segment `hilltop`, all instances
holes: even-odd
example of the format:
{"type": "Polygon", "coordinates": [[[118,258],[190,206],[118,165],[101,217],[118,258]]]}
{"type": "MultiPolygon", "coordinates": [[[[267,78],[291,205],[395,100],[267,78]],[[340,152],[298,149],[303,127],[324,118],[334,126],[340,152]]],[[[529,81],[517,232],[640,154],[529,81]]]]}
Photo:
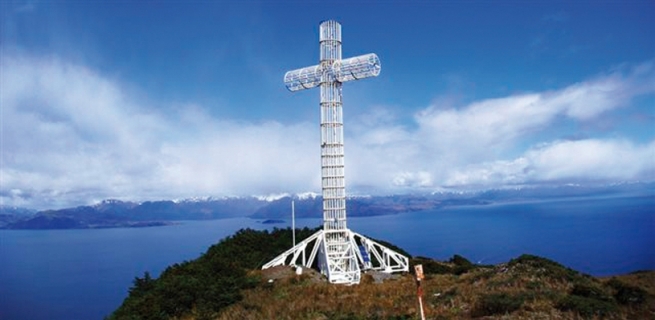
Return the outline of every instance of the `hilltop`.
{"type": "MultiPolygon", "coordinates": [[[[291,229],[276,229],[272,231],[242,230],[214,245],[198,259],[170,266],[156,280],[147,273],[135,279],[127,298],[108,319],[417,319],[416,285],[412,274],[382,275],[375,273],[365,273],[361,285],[349,286],[329,285],[318,272],[305,268],[302,275],[297,275],[292,268],[283,266],[261,271],[260,266],[287,248],[291,238],[291,229]]],[[[445,262],[423,257],[411,257],[411,264],[422,264],[427,278],[422,282],[427,319],[462,319],[473,318],[496,319],[645,319],[655,317],[655,271],[647,271],[607,278],[596,278],[573,270],[551,260],[531,255],[524,255],[497,265],[477,265],[458,255],[445,262]]],[[[316,230],[302,229],[297,234],[299,240],[310,235],[316,230]]]]}
{"type": "MultiPolygon", "coordinates": [[[[421,282],[426,319],[588,319],[652,319],[655,315],[655,303],[653,285],[655,281],[655,272],[640,272],[628,275],[602,279],[584,275],[546,259],[529,255],[523,255],[506,263],[493,266],[471,266],[458,269],[457,260],[467,263],[465,259],[455,257],[446,263],[423,258],[414,260],[431,266],[426,279],[421,282]]],[[[323,281],[316,281],[317,271],[311,270],[300,276],[293,275],[293,270],[289,270],[286,277],[270,283],[262,282],[258,287],[244,291],[242,300],[221,312],[215,319],[384,319],[418,319],[417,288],[412,274],[398,275],[379,281],[376,273],[365,274],[361,285],[349,287],[331,285],[323,281]]]]}

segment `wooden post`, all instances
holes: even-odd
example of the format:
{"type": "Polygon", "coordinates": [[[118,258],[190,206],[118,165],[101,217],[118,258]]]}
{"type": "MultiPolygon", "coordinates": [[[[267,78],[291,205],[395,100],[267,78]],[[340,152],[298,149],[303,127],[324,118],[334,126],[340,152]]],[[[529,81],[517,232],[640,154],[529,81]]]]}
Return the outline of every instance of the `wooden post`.
{"type": "Polygon", "coordinates": [[[417,287],[417,295],[419,303],[420,311],[420,315],[422,320],[425,320],[424,310],[423,305],[422,298],[423,294],[423,290],[421,286],[421,282],[424,278],[423,270],[422,265],[416,265],[415,267],[415,271],[417,287]]]}

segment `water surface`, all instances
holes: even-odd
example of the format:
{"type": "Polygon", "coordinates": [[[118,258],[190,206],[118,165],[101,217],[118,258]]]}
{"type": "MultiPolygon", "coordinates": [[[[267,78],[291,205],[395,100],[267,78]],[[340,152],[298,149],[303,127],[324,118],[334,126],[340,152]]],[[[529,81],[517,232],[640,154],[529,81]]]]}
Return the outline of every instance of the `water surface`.
{"type": "MultiPolygon", "coordinates": [[[[412,254],[444,259],[459,253],[475,262],[492,264],[507,261],[523,253],[530,253],[546,257],[583,272],[599,276],[626,273],[631,271],[655,268],[655,197],[626,197],[622,198],[587,198],[570,200],[453,207],[436,210],[366,218],[349,218],[349,227],[359,233],[394,243],[412,254]]],[[[0,319],[101,319],[119,306],[126,295],[133,279],[148,270],[155,277],[169,265],[198,257],[212,244],[242,228],[262,229],[285,225],[265,225],[246,218],[208,221],[187,221],[166,227],[84,230],[0,230],[0,319]]],[[[318,226],[321,218],[297,220],[296,226],[318,226]]]]}

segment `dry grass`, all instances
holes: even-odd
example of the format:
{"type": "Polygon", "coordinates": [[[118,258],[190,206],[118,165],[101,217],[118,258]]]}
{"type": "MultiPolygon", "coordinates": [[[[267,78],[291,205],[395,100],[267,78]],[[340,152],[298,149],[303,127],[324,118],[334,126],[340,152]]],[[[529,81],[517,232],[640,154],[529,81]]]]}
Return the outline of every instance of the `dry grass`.
{"type": "Polygon", "coordinates": [[[365,276],[361,284],[356,286],[347,286],[333,285],[323,282],[315,283],[309,275],[302,275],[279,280],[271,284],[265,283],[256,289],[247,291],[242,302],[232,306],[222,313],[220,319],[330,319],[350,315],[374,315],[380,318],[388,318],[392,316],[415,313],[416,303],[415,296],[416,288],[411,278],[406,276],[379,284],[375,284],[371,276],[365,276]]]}
{"type": "MultiPolygon", "coordinates": [[[[225,309],[217,319],[225,320],[230,319],[305,319],[309,320],[328,319],[418,319],[417,287],[412,275],[404,274],[377,284],[371,275],[364,275],[361,285],[351,286],[333,285],[323,281],[318,281],[315,272],[298,276],[289,272],[287,277],[280,277],[270,284],[265,276],[260,286],[244,292],[244,300],[225,309]]],[[[478,268],[461,275],[445,274],[428,275],[422,283],[426,319],[586,319],[574,311],[561,311],[555,303],[573,289],[573,281],[554,277],[545,270],[524,268],[520,266],[499,265],[494,267],[478,268]],[[500,299],[501,312],[491,310],[488,303],[494,303],[494,299],[500,299]],[[519,308],[506,312],[502,312],[505,302],[519,308]]],[[[655,318],[655,308],[646,306],[637,307],[623,307],[616,313],[605,315],[605,319],[618,319],[655,318]]],[[[655,295],[655,272],[622,276],[628,284],[646,286],[649,293],[655,295]]],[[[596,314],[587,319],[600,319],[596,314]]]]}

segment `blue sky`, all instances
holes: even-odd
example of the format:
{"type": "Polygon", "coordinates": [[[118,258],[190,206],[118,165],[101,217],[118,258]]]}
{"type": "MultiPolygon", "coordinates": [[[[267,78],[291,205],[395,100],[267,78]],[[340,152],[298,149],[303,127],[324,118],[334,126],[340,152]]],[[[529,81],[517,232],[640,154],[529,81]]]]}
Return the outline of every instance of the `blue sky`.
{"type": "Polygon", "coordinates": [[[1,2],[1,132],[0,201],[6,205],[52,208],[91,203],[107,198],[141,200],[233,195],[320,192],[318,89],[289,93],[281,80],[286,71],[318,63],[318,23],[333,18],[343,25],[343,58],[374,52],[383,62],[380,77],[344,84],[344,103],[347,186],[352,194],[424,192],[560,184],[595,184],[655,180],[655,3],[651,1],[431,1],[346,1],[342,2],[286,1],[165,1],[161,2],[5,1],[1,2]]]}

